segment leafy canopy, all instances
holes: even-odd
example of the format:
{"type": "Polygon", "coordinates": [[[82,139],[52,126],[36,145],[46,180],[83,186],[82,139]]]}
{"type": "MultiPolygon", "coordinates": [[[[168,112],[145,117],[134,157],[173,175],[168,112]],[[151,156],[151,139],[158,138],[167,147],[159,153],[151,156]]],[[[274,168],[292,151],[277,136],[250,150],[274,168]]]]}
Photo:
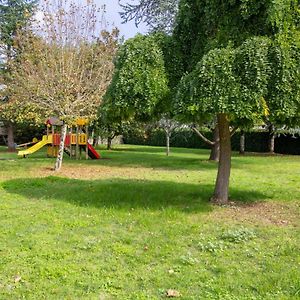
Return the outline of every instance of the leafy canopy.
{"type": "Polygon", "coordinates": [[[115,71],[112,82],[106,95],[106,100],[113,105],[115,114],[121,116],[124,120],[134,118],[142,120],[148,119],[152,114],[158,102],[168,96],[168,82],[165,70],[163,54],[160,48],[157,44],[155,37],[150,35],[148,36],[137,35],[137,36],[125,42],[119,49],[115,62],[115,71]]]}
{"type": "Polygon", "coordinates": [[[19,29],[26,27],[33,13],[37,0],[0,0],[0,41],[4,44],[9,47],[13,47],[13,41],[19,29]]]}
{"type": "Polygon", "coordinates": [[[231,0],[227,1],[215,0],[180,0],[179,11],[174,32],[174,37],[180,45],[185,56],[186,68],[190,72],[203,56],[211,50],[217,48],[226,48],[229,44],[233,47],[237,47],[250,38],[256,36],[264,36],[271,37],[283,31],[288,32],[299,28],[300,18],[299,0],[280,1],[264,0],[259,1],[239,0],[231,0]]]}
{"type": "Polygon", "coordinates": [[[183,78],[179,88],[176,108],[179,114],[192,117],[207,118],[218,113],[227,113],[235,119],[250,121],[263,116],[275,119],[279,122],[286,123],[299,118],[299,106],[300,62],[299,55],[300,51],[299,36],[300,14],[299,1],[276,1],[266,0],[257,2],[253,1],[226,1],[214,0],[210,1],[198,0],[182,0],[173,37],[178,43],[181,48],[186,70],[190,73],[183,78]]]}
{"type": "Polygon", "coordinates": [[[263,96],[267,88],[268,79],[270,75],[270,67],[268,59],[268,54],[270,43],[269,39],[265,38],[254,38],[247,41],[236,49],[230,47],[212,50],[202,58],[193,71],[184,78],[180,84],[177,96],[177,109],[179,114],[190,115],[192,119],[195,114],[200,115],[202,119],[206,119],[218,113],[226,113],[231,115],[238,119],[252,119],[258,112],[265,113],[264,107],[265,103],[263,96]]]}

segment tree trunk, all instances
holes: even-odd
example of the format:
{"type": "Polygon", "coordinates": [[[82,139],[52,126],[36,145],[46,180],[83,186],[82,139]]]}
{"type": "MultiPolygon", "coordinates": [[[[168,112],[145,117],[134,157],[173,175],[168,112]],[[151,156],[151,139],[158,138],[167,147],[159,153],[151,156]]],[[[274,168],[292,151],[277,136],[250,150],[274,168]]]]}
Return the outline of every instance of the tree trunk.
{"type": "Polygon", "coordinates": [[[67,125],[65,124],[63,124],[61,129],[61,133],[59,149],[58,154],[55,165],[54,169],[55,171],[59,171],[61,169],[63,158],[64,151],[65,141],[67,130],[67,125]]]}
{"type": "Polygon", "coordinates": [[[270,154],[274,154],[275,152],[275,136],[276,138],[275,132],[275,128],[272,124],[269,128],[269,136],[268,149],[270,154]]]}
{"type": "Polygon", "coordinates": [[[214,161],[218,162],[220,157],[220,146],[219,129],[217,124],[214,130],[214,145],[212,145],[211,151],[209,159],[210,161],[214,161]]]}
{"type": "Polygon", "coordinates": [[[7,122],[7,139],[8,151],[10,152],[14,152],[15,150],[14,134],[14,130],[13,123],[11,122],[7,122]]]}
{"type": "Polygon", "coordinates": [[[170,154],[170,135],[169,131],[166,130],[166,155],[169,156],[170,154]]]}
{"type": "Polygon", "coordinates": [[[218,204],[224,204],[228,203],[229,185],[230,174],[231,168],[231,135],[229,125],[228,116],[223,113],[218,115],[218,121],[220,141],[220,159],[218,168],[218,172],[216,181],[214,194],[211,201],[218,204]]]}
{"type": "Polygon", "coordinates": [[[245,133],[242,129],[240,137],[240,154],[243,155],[245,154],[245,133]]]}
{"type": "Polygon", "coordinates": [[[109,137],[107,139],[107,150],[111,150],[112,148],[112,139],[113,138],[109,137]]]}
{"type": "Polygon", "coordinates": [[[93,142],[93,146],[96,147],[98,146],[99,137],[98,136],[94,136],[93,142]]]}

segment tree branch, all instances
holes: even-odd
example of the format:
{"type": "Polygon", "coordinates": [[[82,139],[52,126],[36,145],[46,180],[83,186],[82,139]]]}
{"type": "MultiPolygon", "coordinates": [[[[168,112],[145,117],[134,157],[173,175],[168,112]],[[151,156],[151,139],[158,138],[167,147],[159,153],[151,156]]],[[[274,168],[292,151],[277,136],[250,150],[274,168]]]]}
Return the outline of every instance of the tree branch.
{"type": "Polygon", "coordinates": [[[194,126],[192,126],[192,130],[207,144],[210,146],[214,146],[215,144],[215,142],[213,142],[208,139],[194,126]]]}
{"type": "Polygon", "coordinates": [[[238,127],[233,127],[230,133],[230,135],[232,138],[238,129],[238,127]]]}

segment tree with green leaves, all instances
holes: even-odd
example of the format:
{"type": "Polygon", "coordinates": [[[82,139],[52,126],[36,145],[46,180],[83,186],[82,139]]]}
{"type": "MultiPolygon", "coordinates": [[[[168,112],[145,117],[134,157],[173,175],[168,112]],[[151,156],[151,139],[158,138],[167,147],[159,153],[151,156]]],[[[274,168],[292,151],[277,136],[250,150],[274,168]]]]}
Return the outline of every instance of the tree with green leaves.
{"type": "Polygon", "coordinates": [[[244,1],[240,2],[232,1],[224,2],[216,0],[207,2],[201,1],[182,0],[174,34],[174,38],[180,43],[185,56],[186,68],[190,73],[182,80],[178,95],[178,111],[193,113],[199,118],[204,118],[217,116],[220,135],[220,161],[215,190],[212,200],[218,203],[227,203],[229,185],[231,148],[230,143],[230,125],[235,123],[242,124],[248,124],[256,120],[267,116],[272,112],[276,119],[288,124],[299,120],[299,71],[300,67],[299,52],[299,10],[297,1],[281,2],[268,1],[254,2],[244,1]]]}
{"type": "Polygon", "coordinates": [[[250,120],[264,115],[265,101],[263,97],[267,89],[267,85],[269,76],[269,63],[268,59],[269,43],[268,39],[259,38],[246,41],[241,47],[234,49],[229,47],[221,49],[212,50],[207,54],[203,58],[197,65],[193,72],[183,79],[179,89],[178,98],[180,105],[187,105],[195,114],[217,116],[220,139],[220,157],[218,174],[214,194],[212,200],[217,203],[226,203],[228,200],[228,194],[231,159],[231,136],[230,125],[237,120],[250,120]],[[260,57],[262,59],[257,63],[256,58],[260,57]],[[189,98],[189,104],[186,103],[185,98],[189,98]],[[260,74],[259,79],[256,74],[260,74]]]}
{"type": "Polygon", "coordinates": [[[158,104],[168,96],[169,91],[167,78],[164,64],[163,53],[158,45],[154,36],[144,36],[139,34],[135,37],[128,40],[120,47],[115,60],[115,70],[113,78],[105,97],[105,101],[110,103],[114,110],[115,116],[119,116],[125,121],[130,121],[134,120],[141,121],[147,121],[152,119],[158,104]]]}
{"type": "Polygon", "coordinates": [[[121,106],[120,114],[125,122],[129,120],[148,122],[155,124],[163,129],[166,135],[166,154],[169,155],[170,151],[170,138],[172,133],[178,126],[178,122],[174,120],[174,116],[172,104],[176,94],[176,86],[180,80],[183,72],[179,51],[176,51],[176,45],[171,37],[164,33],[157,33],[146,36],[137,35],[134,39],[128,41],[121,47],[117,57],[115,73],[111,86],[108,91],[106,99],[106,103],[110,103],[114,108],[114,114],[118,114],[116,107],[121,106]],[[145,115],[141,115],[147,108],[144,101],[150,101],[152,107],[145,115]],[[126,107],[128,107],[129,112],[126,116],[126,107]],[[156,90],[151,91],[152,87],[156,90]]]}
{"type": "MultiPolygon", "coordinates": [[[[14,40],[18,32],[19,31],[27,27],[36,8],[36,0],[1,0],[0,3],[0,84],[3,88],[1,92],[2,96],[1,104],[9,102],[10,96],[5,91],[5,87],[9,85],[10,75],[10,70],[8,66],[11,60],[15,59],[18,52],[15,46],[14,40]]],[[[8,147],[10,151],[14,151],[14,124],[15,120],[11,118],[6,119],[2,116],[6,124],[8,136],[8,147]]]]}
{"type": "Polygon", "coordinates": [[[116,115],[114,112],[114,108],[111,102],[107,101],[109,99],[105,99],[99,107],[98,112],[98,116],[95,128],[96,134],[102,138],[106,139],[107,143],[107,150],[111,150],[112,146],[112,142],[115,137],[123,135],[133,128],[137,123],[133,120],[124,120],[121,115],[116,115]]]}

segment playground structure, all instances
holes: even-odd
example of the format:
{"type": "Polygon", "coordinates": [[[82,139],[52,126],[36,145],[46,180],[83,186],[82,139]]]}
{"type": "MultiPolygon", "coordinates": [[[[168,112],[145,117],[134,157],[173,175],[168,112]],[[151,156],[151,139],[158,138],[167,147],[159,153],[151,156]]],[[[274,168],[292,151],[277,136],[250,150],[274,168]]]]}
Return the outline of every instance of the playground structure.
{"type": "MultiPolygon", "coordinates": [[[[88,141],[88,121],[84,119],[77,119],[74,125],[68,127],[66,136],[65,141],[65,145],[64,152],[72,158],[78,159],[82,159],[82,152],[85,152],[85,158],[100,159],[100,155],[88,141]]],[[[63,122],[56,118],[51,118],[46,121],[47,129],[47,134],[43,136],[41,141],[36,142],[33,146],[27,149],[18,152],[18,156],[25,157],[36,152],[47,145],[47,157],[57,157],[61,138],[60,131],[63,122]]],[[[23,145],[33,144],[31,143],[27,143],[23,145]]]]}

